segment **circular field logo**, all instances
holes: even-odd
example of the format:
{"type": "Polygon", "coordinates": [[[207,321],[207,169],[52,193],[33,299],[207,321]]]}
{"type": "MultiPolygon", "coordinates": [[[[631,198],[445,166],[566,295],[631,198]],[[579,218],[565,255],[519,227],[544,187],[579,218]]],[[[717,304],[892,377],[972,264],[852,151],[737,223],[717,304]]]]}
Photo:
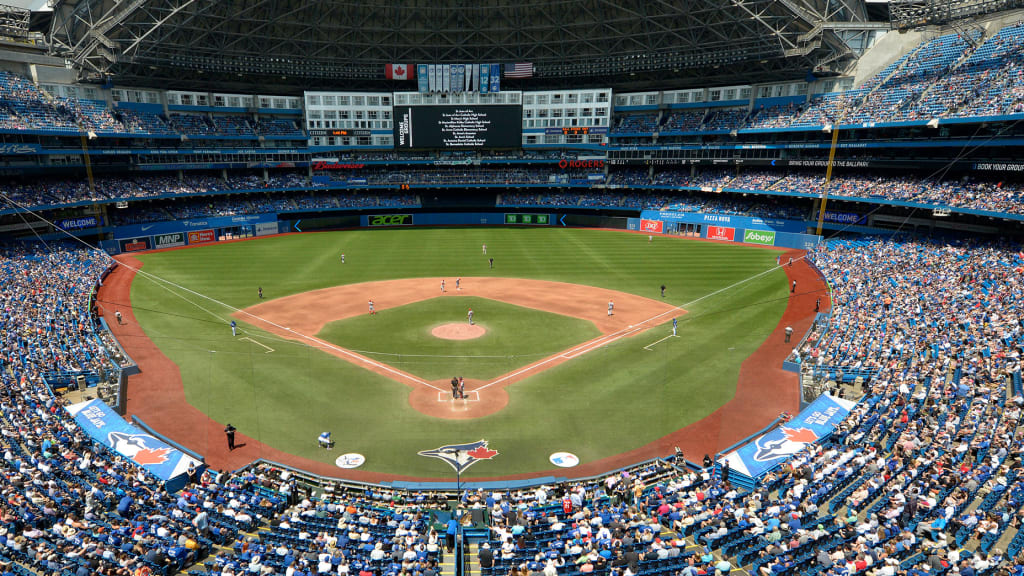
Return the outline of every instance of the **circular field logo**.
{"type": "Polygon", "coordinates": [[[356,453],[348,453],[338,457],[334,463],[339,467],[345,469],[350,469],[357,468],[364,464],[366,459],[362,454],[356,453]]]}
{"type": "Polygon", "coordinates": [[[566,468],[576,467],[580,462],[578,457],[572,453],[564,452],[557,452],[550,455],[549,459],[551,463],[559,467],[566,468]]]}

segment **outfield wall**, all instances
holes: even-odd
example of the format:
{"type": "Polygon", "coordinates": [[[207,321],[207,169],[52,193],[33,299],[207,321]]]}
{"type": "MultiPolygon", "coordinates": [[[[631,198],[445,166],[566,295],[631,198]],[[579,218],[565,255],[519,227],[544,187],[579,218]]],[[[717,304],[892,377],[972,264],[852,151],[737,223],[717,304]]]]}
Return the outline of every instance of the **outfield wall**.
{"type": "Polygon", "coordinates": [[[202,218],[113,227],[113,240],[101,240],[100,247],[112,254],[191,246],[284,233],[360,228],[396,228],[412,226],[556,226],[593,227],[640,231],[663,234],[685,234],[707,239],[783,248],[814,249],[822,237],[803,233],[807,226],[801,221],[755,218],[739,216],[680,212],[642,211],[640,218],[610,215],[607,210],[588,210],[572,211],[516,210],[485,212],[426,212],[396,209],[382,209],[366,213],[352,211],[313,215],[298,219],[295,214],[275,213],[202,218]]]}
{"type": "Polygon", "coordinates": [[[290,213],[277,213],[201,218],[113,227],[111,239],[100,241],[100,247],[111,254],[127,253],[205,244],[285,233],[361,228],[395,228],[413,226],[511,226],[534,227],[564,226],[627,229],[629,219],[625,216],[614,216],[604,211],[546,211],[542,209],[481,212],[425,212],[395,208],[378,210],[342,211],[312,214],[308,217],[290,213]]]}

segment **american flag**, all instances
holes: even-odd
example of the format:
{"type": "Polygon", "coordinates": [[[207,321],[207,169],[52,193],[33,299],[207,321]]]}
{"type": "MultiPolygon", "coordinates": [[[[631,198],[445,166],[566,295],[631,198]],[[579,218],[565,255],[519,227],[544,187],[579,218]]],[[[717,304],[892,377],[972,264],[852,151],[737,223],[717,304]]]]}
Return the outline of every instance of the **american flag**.
{"type": "Polygon", "coordinates": [[[507,78],[532,78],[534,70],[532,63],[515,63],[513,64],[504,64],[504,76],[507,78]]]}

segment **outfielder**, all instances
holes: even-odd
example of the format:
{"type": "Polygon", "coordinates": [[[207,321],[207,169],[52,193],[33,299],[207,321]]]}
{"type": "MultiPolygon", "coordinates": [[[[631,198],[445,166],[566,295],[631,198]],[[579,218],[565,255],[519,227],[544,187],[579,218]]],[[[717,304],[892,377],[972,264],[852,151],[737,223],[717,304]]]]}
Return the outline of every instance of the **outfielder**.
{"type": "Polygon", "coordinates": [[[345,264],[345,255],[343,252],[340,256],[340,262],[343,264],[345,264]]]}
{"type": "Polygon", "coordinates": [[[483,244],[482,247],[482,251],[485,256],[487,253],[487,248],[486,244],[483,244]]]}

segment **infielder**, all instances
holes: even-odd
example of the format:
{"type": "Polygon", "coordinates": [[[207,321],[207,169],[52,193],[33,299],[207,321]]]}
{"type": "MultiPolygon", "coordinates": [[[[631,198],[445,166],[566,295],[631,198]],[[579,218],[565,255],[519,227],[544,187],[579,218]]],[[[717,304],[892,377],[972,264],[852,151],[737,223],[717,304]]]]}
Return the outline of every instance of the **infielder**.
{"type": "Polygon", "coordinates": [[[122,315],[120,311],[119,310],[115,312],[115,316],[118,324],[121,325],[123,324],[122,315]]]}
{"type": "Polygon", "coordinates": [[[457,278],[455,282],[456,286],[456,291],[461,290],[460,286],[461,278],[457,278]]]}
{"type": "Polygon", "coordinates": [[[446,280],[442,279],[440,285],[440,289],[441,293],[444,293],[446,291],[445,288],[445,281],[446,280]]]}
{"type": "Polygon", "coordinates": [[[473,326],[473,314],[474,314],[472,309],[469,309],[467,316],[468,316],[468,323],[473,326]]]}
{"type": "Polygon", "coordinates": [[[371,298],[368,302],[369,315],[375,315],[375,310],[374,303],[371,298]]]}
{"type": "Polygon", "coordinates": [[[612,300],[609,300],[607,308],[607,315],[612,317],[613,313],[614,304],[612,300]]]}

